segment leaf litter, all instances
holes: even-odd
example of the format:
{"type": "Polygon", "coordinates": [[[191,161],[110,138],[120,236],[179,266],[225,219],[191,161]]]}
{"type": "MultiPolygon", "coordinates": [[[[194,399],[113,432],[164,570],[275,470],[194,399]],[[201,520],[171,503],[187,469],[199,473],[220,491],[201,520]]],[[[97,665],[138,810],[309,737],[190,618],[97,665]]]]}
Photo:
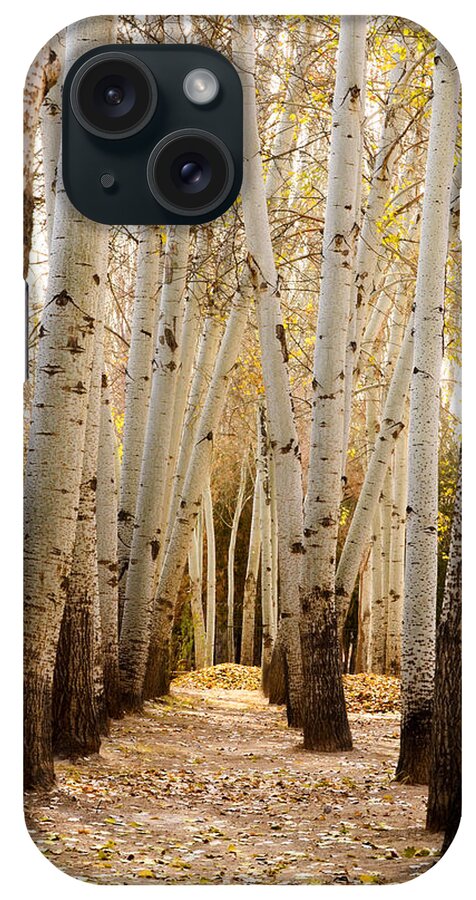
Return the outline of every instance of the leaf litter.
{"type": "Polygon", "coordinates": [[[51,794],[26,795],[26,817],[31,836],[43,854],[64,871],[88,882],[116,884],[150,883],[179,884],[380,884],[404,882],[435,864],[442,838],[424,831],[426,788],[392,782],[398,751],[398,680],[375,675],[344,676],[354,740],[354,751],[334,754],[314,754],[303,750],[301,732],[287,728],[283,707],[269,707],[259,688],[260,670],[228,664],[180,676],[173,683],[170,697],[145,704],[144,713],[113,722],[99,754],[73,762],[57,760],[57,786],[51,794]]]}

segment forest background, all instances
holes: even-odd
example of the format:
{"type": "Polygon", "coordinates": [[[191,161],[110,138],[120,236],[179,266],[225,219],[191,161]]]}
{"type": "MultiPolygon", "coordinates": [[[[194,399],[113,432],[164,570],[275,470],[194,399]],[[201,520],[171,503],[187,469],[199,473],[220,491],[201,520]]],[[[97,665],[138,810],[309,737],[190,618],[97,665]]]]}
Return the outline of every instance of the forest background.
{"type": "MultiPolygon", "coordinates": [[[[5,410],[3,419],[7,426],[4,433],[9,438],[2,443],[2,451],[9,450],[7,460],[3,465],[3,471],[18,474],[17,478],[5,479],[3,492],[4,508],[4,521],[9,541],[13,541],[15,553],[8,546],[5,557],[9,562],[4,574],[5,598],[11,598],[8,614],[15,605],[14,598],[20,595],[19,581],[21,569],[19,557],[21,530],[20,502],[21,438],[21,401],[19,388],[22,380],[22,360],[17,348],[22,346],[23,330],[23,311],[20,303],[8,310],[8,326],[3,329],[4,345],[8,333],[8,345],[3,348],[2,358],[8,378],[4,392],[5,410]],[[9,403],[14,407],[14,415],[9,411],[9,403]],[[10,390],[14,380],[17,390],[10,390]],[[16,341],[12,337],[12,329],[15,333],[16,341]]],[[[471,54],[468,47],[469,20],[461,7],[460,14],[453,3],[451,18],[442,14],[438,20],[438,11],[434,4],[413,3],[410,9],[399,8],[398,14],[418,21],[430,31],[440,37],[456,58],[464,84],[466,62],[466,83],[469,84],[469,67],[471,63],[471,54]],[[466,51],[464,48],[466,31],[466,51]]],[[[17,83],[21,84],[24,73],[38,48],[55,31],[64,26],[64,11],[55,10],[51,4],[48,11],[41,10],[41,24],[33,17],[29,22],[25,42],[21,49],[21,60],[16,56],[13,68],[17,75],[17,83]]],[[[17,227],[11,228],[11,219],[8,224],[8,233],[13,236],[13,253],[5,249],[5,259],[14,260],[11,285],[6,287],[5,297],[18,297],[18,274],[20,270],[21,240],[20,215],[18,211],[20,193],[18,172],[18,182],[15,187],[14,179],[9,180],[7,196],[13,192],[15,200],[11,208],[16,211],[17,227]]],[[[16,637],[16,654],[5,653],[4,663],[9,667],[14,663],[20,665],[20,637],[19,611],[17,607],[12,624],[16,637]]],[[[14,731],[16,739],[21,734],[19,693],[15,693],[12,713],[8,720],[8,727],[14,731]]],[[[468,90],[467,99],[465,148],[467,159],[471,159],[472,149],[471,97],[468,90]]],[[[104,11],[95,3],[81,4],[81,10],[75,13],[74,4],[68,8],[68,22],[80,16],[96,14],[104,11]]],[[[468,165],[465,182],[466,204],[463,204],[463,237],[465,229],[465,222],[471,209],[470,192],[474,187],[468,165]]],[[[36,852],[29,842],[26,832],[22,833],[20,821],[19,838],[20,854],[28,853],[29,863],[35,856],[36,852]]],[[[13,103],[15,112],[11,116],[7,114],[7,120],[19,124],[20,116],[19,92],[12,90],[8,99],[13,103]]],[[[458,866],[449,858],[445,862],[438,865],[437,874],[431,872],[427,879],[439,878],[440,886],[444,867],[451,868],[454,880],[458,866]]],[[[467,467],[465,479],[466,512],[473,508],[471,494],[475,487],[471,483],[471,474],[467,467]]],[[[469,345],[474,324],[474,313],[470,308],[466,312],[465,331],[469,345]]],[[[12,142],[8,149],[13,151],[14,162],[6,164],[18,171],[18,160],[22,158],[17,143],[12,142]]],[[[325,9],[318,10],[326,13],[341,13],[350,11],[335,3],[327,3],[325,9]]],[[[471,459],[472,423],[466,422],[467,459],[471,459]]],[[[49,868],[41,865],[42,861],[34,859],[32,872],[36,869],[35,862],[51,880],[56,874],[49,868]]],[[[472,383],[471,359],[467,359],[466,387],[472,383]]],[[[272,6],[272,12],[286,12],[286,4],[275,2],[272,6]]],[[[18,764],[14,767],[17,774],[17,798],[21,779],[18,764]]],[[[303,3],[302,12],[314,12],[307,3],[303,3]]],[[[353,7],[352,12],[371,12],[366,9],[353,7]]],[[[459,855],[459,849],[456,845],[452,850],[452,857],[459,855]]],[[[6,59],[10,79],[13,64],[6,59]]],[[[466,532],[466,540],[471,539],[470,522],[466,532]]],[[[187,11],[195,12],[195,4],[189,3],[187,11]]],[[[266,4],[266,8],[258,12],[271,12],[270,4],[266,4]]],[[[471,623],[467,619],[466,630],[471,630],[471,623]]],[[[472,290],[470,283],[466,288],[466,295],[472,290]]],[[[148,12],[140,6],[136,12],[148,12]]],[[[226,11],[221,5],[217,11],[222,12],[226,11]]],[[[19,692],[20,679],[15,681],[19,692]]],[[[76,885],[69,882],[71,889],[75,889],[76,885]]],[[[470,418],[470,405],[466,419],[470,418]]],[[[472,803],[468,796],[467,807],[472,803]]],[[[469,547],[468,558],[472,555],[469,547]]]]}

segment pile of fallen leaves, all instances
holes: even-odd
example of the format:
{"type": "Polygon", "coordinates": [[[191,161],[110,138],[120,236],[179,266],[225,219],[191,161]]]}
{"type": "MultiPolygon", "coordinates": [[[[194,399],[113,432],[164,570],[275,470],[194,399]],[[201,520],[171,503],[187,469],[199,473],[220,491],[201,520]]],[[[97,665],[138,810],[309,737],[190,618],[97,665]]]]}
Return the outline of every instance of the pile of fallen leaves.
{"type": "MultiPolygon", "coordinates": [[[[343,679],[348,711],[354,713],[366,712],[371,713],[398,712],[400,708],[400,681],[396,677],[367,673],[355,675],[344,675],[343,679]]],[[[177,677],[173,683],[178,687],[199,690],[207,689],[236,690],[259,690],[261,686],[261,671],[259,667],[250,667],[226,663],[186,673],[177,677]]]]}
{"type": "Polygon", "coordinates": [[[195,689],[248,690],[259,690],[261,686],[261,669],[257,667],[251,667],[235,664],[225,663],[180,675],[173,682],[174,686],[195,689]]]}
{"type": "Polygon", "coordinates": [[[371,713],[400,712],[400,681],[397,677],[367,673],[362,673],[355,675],[343,675],[345,696],[348,711],[352,713],[366,712],[371,713]]]}

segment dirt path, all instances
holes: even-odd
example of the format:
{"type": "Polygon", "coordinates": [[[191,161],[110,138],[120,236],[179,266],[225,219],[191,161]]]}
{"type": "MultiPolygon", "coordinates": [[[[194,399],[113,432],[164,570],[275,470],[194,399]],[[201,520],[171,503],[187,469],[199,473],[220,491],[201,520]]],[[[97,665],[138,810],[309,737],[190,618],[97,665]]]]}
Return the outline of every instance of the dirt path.
{"type": "Polygon", "coordinates": [[[123,884],[270,883],[383,883],[408,881],[435,863],[442,837],[424,832],[426,789],[392,783],[398,747],[398,719],[394,714],[351,715],[355,749],[351,753],[314,755],[303,750],[300,733],[287,729],[283,710],[270,707],[257,691],[188,691],[176,688],[166,701],[147,705],[144,716],[130,716],[112,724],[111,734],[103,743],[100,756],[75,762],[61,761],[57,764],[58,786],[50,796],[28,796],[26,803],[27,824],[37,846],[54,864],[66,872],[86,881],[123,884]]]}

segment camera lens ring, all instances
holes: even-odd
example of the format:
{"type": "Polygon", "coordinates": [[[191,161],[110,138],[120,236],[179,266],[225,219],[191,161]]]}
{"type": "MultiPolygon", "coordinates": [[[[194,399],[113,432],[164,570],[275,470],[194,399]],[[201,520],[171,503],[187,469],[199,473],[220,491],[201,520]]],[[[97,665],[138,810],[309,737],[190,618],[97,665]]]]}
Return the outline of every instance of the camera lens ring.
{"type": "MultiPolygon", "coordinates": [[[[208,214],[217,208],[229,194],[235,177],[235,169],[230,151],[220,138],[212,133],[197,129],[189,128],[172,132],[161,139],[151,152],[147,165],[147,180],[150,191],[159,204],[170,212],[191,218],[208,214]],[[177,160],[179,168],[185,166],[184,157],[189,156],[192,162],[194,157],[204,155],[203,150],[206,144],[216,160],[220,159],[223,167],[215,195],[206,199],[200,204],[199,192],[187,190],[186,184],[182,185],[182,191],[179,195],[171,168],[177,160]],[[174,160],[165,166],[167,170],[165,177],[167,181],[168,195],[158,183],[156,170],[158,163],[167,156],[174,160]],[[182,141],[190,142],[189,154],[181,147],[182,141]],[[194,149],[194,141],[199,144],[200,152],[194,149]],[[177,196],[177,200],[171,199],[172,194],[177,196]],[[171,152],[176,145],[176,153],[171,152]]],[[[206,183],[203,193],[214,183],[213,173],[206,183]]]]}
{"type": "MultiPolygon", "coordinates": [[[[110,140],[121,139],[135,135],[146,126],[154,114],[158,100],[158,90],[154,76],[146,64],[132,54],[108,51],[93,56],[84,63],[75,74],[71,84],[69,97],[72,110],[77,120],[84,129],[95,136],[110,140]],[[105,123],[103,127],[92,120],[91,110],[95,102],[93,94],[101,83],[106,80],[112,84],[105,87],[104,91],[114,88],[130,95],[126,111],[131,121],[120,128],[120,104],[110,104],[104,97],[104,103],[109,113],[104,114],[105,123]],[[127,73],[116,77],[112,65],[110,75],[101,77],[100,69],[107,69],[109,62],[127,73]],[[84,109],[86,98],[91,107],[89,117],[84,109]],[[138,106],[138,118],[134,121],[134,108],[138,106]],[[99,72],[98,79],[94,79],[95,69],[99,72]],[[119,127],[113,129],[110,125],[118,123],[119,127]],[[89,96],[83,98],[85,91],[89,96]]],[[[99,108],[96,112],[97,119],[102,118],[99,108]]]]}

